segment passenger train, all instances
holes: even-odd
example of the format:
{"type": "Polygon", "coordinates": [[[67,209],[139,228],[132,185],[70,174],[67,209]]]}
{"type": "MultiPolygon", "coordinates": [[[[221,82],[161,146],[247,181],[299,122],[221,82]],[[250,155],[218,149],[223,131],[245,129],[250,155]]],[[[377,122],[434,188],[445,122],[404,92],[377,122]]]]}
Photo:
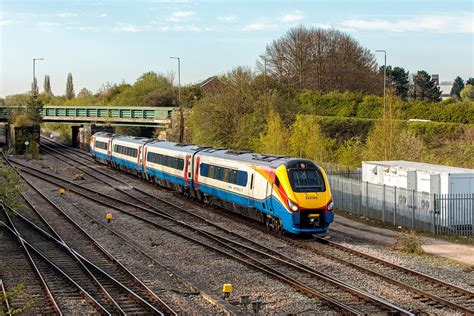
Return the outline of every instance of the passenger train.
{"type": "Polygon", "coordinates": [[[292,234],[316,234],[325,233],[334,217],[333,210],[334,206],[327,177],[323,169],[310,160],[280,156],[259,154],[222,148],[202,147],[139,137],[125,136],[99,132],[90,137],[90,154],[98,162],[135,175],[146,180],[180,192],[187,196],[195,198],[208,205],[216,205],[254,219],[266,225],[269,229],[279,232],[288,232],[292,234]]]}

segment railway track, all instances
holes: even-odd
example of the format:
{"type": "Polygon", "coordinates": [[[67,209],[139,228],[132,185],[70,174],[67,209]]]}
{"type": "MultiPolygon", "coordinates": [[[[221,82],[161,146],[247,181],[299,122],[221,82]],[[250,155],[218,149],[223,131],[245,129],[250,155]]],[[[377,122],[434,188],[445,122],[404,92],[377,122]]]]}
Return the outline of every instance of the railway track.
{"type": "Polygon", "coordinates": [[[34,206],[31,200],[25,196],[24,197],[30,206],[31,213],[29,218],[34,218],[36,224],[20,215],[14,217],[12,221],[24,220],[15,226],[23,226],[22,235],[27,235],[34,241],[29,243],[46,253],[48,258],[57,258],[50,245],[46,245],[44,240],[38,242],[38,234],[31,235],[33,230],[25,226],[23,222],[27,222],[38,231],[43,233],[43,238],[47,237],[57,243],[52,243],[56,250],[60,245],[65,245],[66,254],[62,256],[60,264],[56,262],[58,266],[65,266],[74,273],[75,278],[85,288],[97,298],[104,310],[124,314],[162,314],[175,315],[176,313],[134,275],[104,249],[89,235],[55,204],[27,179],[22,176],[25,182],[47,203],[42,205],[43,216],[34,206]],[[78,266],[82,269],[92,282],[87,283],[83,275],[78,274],[73,268],[78,266]],[[57,231],[49,224],[48,220],[56,227],[57,231]],[[45,211],[47,206],[51,210],[45,211]]]}
{"type": "Polygon", "coordinates": [[[3,213],[4,206],[0,204],[0,226],[2,233],[2,240],[0,247],[2,253],[9,253],[8,262],[4,261],[3,274],[7,269],[11,270],[10,275],[2,274],[3,279],[0,279],[1,286],[0,287],[4,300],[0,306],[4,309],[7,314],[19,309],[21,309],[28,313],[39,314],[43,313],[52,315],[61,313],[57,304],[51,294],[50,290],[36,266],[31,263],[31,256],[26,248],[22,246],[21,242],[15,235],[10,233],[3,225],[6,225],[7,221],[3,213]],[[7,299],[6,292],[12,290],[20,284],[24,285],[24,292],[13,296],[7,299]],[[7,262],[9,266],[6,266],[7,262]]]}
{"type": "MultiPolygon", "coordinates": [[[[428,305],[440,309],[444,307],[448,307],[466,314],[474,314],[474,292],[459,287],[411,269],[405,268],[386,261],[355,250],[319,237],[314,238],[321,243],[314,247],[314,242],[310,241],[295,240],[287,237],[281,236],[285,241],[295,246],[309,250],[329,259],[338,262],[362,272],[373,276],[412,292],[414,298],[428,305]]],[[[151,198],[164,204],[161,208],[169,206],[180,209],[181,212],[201,221],[205,221],[207,225],[219,230],[224,228],[214,225],[207,220],[178,206],[174,205],[151,194],[141,189],[132,187],[133,191],[141,194],[146,198],[151,198]]],[[[68,148],[61,144],[60,146],[76,157],[89,160],[81,150],[68,148]]],[[[111,180],[119,183],[119,185],[130,185],[101,171],[101,175],[108,178],[109,182],[100,180],[109,185],[111,180]]],[[[87,164],[76,159],[73,160],[86,168],[87,164]]],[[[137,202],[142,204],[143,198],[136,199],[136,196],[132,196],[137,202]]],[[[225,228],[225,233],[231,233],[233,237],[237,236],[225,228]]],[[[172,213],[166,211],[166,214],[176,214],[176,212],[172,213]]],[[[149,203],[144,205],[150,207],[149,203]]],[[[182,219],[188,221],[191,219],[182,219]]],[[[253,246],[259,246],[254,243],[253,246]]],[[[235,219],[235,215],[231,218],[235,219]]]]}
{"type": "MultiPolygon", "coordinates": [[[[56,180],[45,180],[53,184],[66,187],[72,192],[91,199],[96,202],[126,213],[149,224],[238,261],[268,275],[293,286],[309,296],[318,298],[339,311],[352,314],[368,313],[373,314],[409,314],[411,313],[377,297],[364,292],[292,259],[284,256],[247,238],[232,233],[217,227],[208,221],[196,223],[196,216],[186,211],[187,221],[194,220],[192,224],[185,222],[183,218],[178,219],[152,205],[141,206],[98,193],[90,189],[52,175],[43,175],[56,180]],[[224,232],[232,236],[221,236],[224,232]],[[159,224],[156,217],[160,217],[159,224]],[[235,241],[237,236],[240,241],[235,241]],[[127,211],[124,206],[131,210],[127,211]]],[[[41,171],[34,168],[22,166],[23,171],[33,176],[40,177],[41,171]]],[[[176,206],[167,202],[168,212],[172,210],[176,214],[176,206]]]]}
{"type": "Polygon", "coordinates": [[[18,241],[28,257],[30,264],[33,266],[44,283],[45,287],[50,295],[50,300],[52,307],[45,304],[45,311],[49,311],[54,314],[70,314],[77,310],[81,310],[87,313],[91,313],[108,314],[103,306],[98,302],[83,288],[70,277],[66,272],[61,269],[50,260],[41,252],[28,241],[21,236],[15,225],[6,211],[3,208],[0,212],[0,221],[5,232],[10,234],[10,236],[18,241]]]}

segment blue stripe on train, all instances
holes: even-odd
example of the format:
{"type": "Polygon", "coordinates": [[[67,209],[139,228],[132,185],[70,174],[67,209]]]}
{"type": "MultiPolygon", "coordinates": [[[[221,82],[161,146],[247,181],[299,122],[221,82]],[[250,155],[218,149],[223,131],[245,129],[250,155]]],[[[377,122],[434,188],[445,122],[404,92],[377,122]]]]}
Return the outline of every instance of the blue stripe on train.
{"type": "Polygon", "coordinates": [[[157,177],[161,179],[167,180],[171,182],[179,184],[183,186],[186,186],[184,177],[179,176],[162,171],[156,170],[149,167],[147,167],[146,170],[146,174],[148,174],[157,177]]]}
{"type": "Polygon", "coordinates": [[[333,221],[333,213],[324,213],[321,220],[327,223],[325,227],[307,228],[301,228],[298,226],[300,223],[300,213],[289,213],[286,209],[276,198],[272,197],[271,202],[273,212],[269,212],[270,201],[263,202],[255,200],[252,198],[240,195],[201,183],[199,188],[201,192],[214,196],[226,201],[246,207],[256,208],[261,212],[277,216],[281,219],[284,229],[294,234],[299,234],[303,233],[307,234],[322,233],[327,232],[328,224],[333,221]]]}
{"type": "Polygon", "coordinates": [[[117,163],[123,166],[127,167],[131,169],[138,170],[138,164],[133,162],[128,161],[124,159],[119,158],[114,156],[112,156],[112,161],[117,163]]]}

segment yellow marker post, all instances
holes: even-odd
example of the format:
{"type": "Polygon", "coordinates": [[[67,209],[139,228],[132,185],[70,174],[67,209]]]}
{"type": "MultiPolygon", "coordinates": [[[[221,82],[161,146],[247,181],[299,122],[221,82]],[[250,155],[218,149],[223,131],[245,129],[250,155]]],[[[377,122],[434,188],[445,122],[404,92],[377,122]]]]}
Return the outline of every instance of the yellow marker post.
{"type": "Polygon", "coordinates": [[[233,288],[232,284],[224,284],[223,287],[223,291],[222,289],[224,299],[227,299],[229,297],[233,290],[233,288]]]}
{"type": "Polygon", "coordinates": [[[61,195],[63,195],[65,193],[65,189],[63,188],[61,188],[58,190],[61,195]]]}
{"type": "Polygon", "coordinates": [[[110,223],[113,217],[112,213],[107,213],[105,217],[106,217],[108,223],[110,223]]]}

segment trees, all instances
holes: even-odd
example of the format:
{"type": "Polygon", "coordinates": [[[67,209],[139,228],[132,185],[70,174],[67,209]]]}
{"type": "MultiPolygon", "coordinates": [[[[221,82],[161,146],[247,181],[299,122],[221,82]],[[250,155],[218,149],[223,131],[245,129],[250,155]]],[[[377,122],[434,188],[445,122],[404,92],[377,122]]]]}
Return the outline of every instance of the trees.
{"type": "Polygon", "coordinates": [[[68,73],[67,80],[66,91],[65,96],[67,100],[70,100],[74,98],[75,96],[75,94],[73,84],[73,78],[71,73],[68,73]]]}
{"type": "Polygon", "coordinates": [[[460,97],[464,100],[469,100],[474,101],[474,85],[469,84],[468,83],[460,93],[460,97]]]}
{"type": "Polygon", "coordinates": [[[44,86],[43,84],[44,93],[47,95],[52,95],[51,83],[50,82],[50,77],[49,75],[45,75],[44,80],[44,86]]]}
{"type": "Polygon", "coordinates": [[[451,97],[455,98],[456,100],[460,100],[461,98],[460,94],[461,92],[464,88],[464,83],[461,77],[457,76],[454,81],[453,84],[452,88],[450,92],[451,97]]]}
{"type": "Polygon", "coordinates": [[[268,75],[276,79],[280,84],[297,90],[306,89],[311,89],[324,92],[335,91],[361,91],[375,93],[381,93],[381,78],[377,75],[375,58],[370,51],[360,46],[358,42],[348,35],[333,29],[309,28],[301,26],[291,29],[283,36],[268,45],[257,66],[268,75]]]}
{"type": "Polygon", "coordinates": [[[173,87],[171,81],[164,76],[151,71],[144,74],[137,79],[135,83],[131,86],[124,84],[117,86],[113,86],[109,93],[111,93],[114,98],[110,100],[110,104],[115,105],[140,106],[170,106],[177,105],[176,98],[173,92],[173,87]]]}
{"type": "Polygon", "coordinates": [[[265,131],[261,134],[260,139],[260,144],[258,148],[259,152],[267,154],[286,155],[290,153],[288,146],[288,139],[289,133],[286,127],[278,114],[272,111],[269,116],[265,131]]]}
{"type": "Polygon", "coordinates": [[[242,149],[253,149],[257,147],[256,141],[262,131],[266,118],[266,114],[275,102],[277,96],[272,92],[261,93],[254,87],[254,74],[248,69],[240,67],[233,70],[221,78],[222,84],[224,88],[221,93],[211,94],[207,94],[199,100],[195,102],[189,121],[189,128],[192,134],[193,142],[202,145],[223,146],[242,149]]]}
{"type": "Polygon", "coordinates": [[[469,84],[474,86],[474,78],[472,77],[471,77],[466,81],[466,85],[468,85],[469,84]]]}
{"type": "Polygon", "coordinates": [[[414,99],[423,100],[434,102],[439,102],[441,99],[441,92],[438,86],[431,80],[431,76],[425,71],[418,71],[413,77],[413,85],[411,93],[411,97],[414,99]]]}
{"type": "MultiPolygon", "coordinates": [[[[404,69],[405,68],[399,67],[394,67],[393,70],[391,66],[387,66],[386,74],[388,83],[393,87],[396,95],[403,99],[407,99],[408,95],[409,87],[409,72],[404,69]]],[[[380,70],[383,71],[383,65],[380,70]]]]}
{"type": "Polygon", "coordinates": [[[86,88],[82,88],[77,95],[77,98],[84,98],[89,97],[93,95],[91,91],[86,88]]]}
{"type": "Polygon", "coordinates": [[[332,142],[323,135],[319,125],[315,120],[314,116],[302,115],[297,115],[295,122],[292,127],[289,141],[290,154],[294,157],[300,157],[310,159],[319,162],[326,162],[330,160],[330,146],[332,142]]]}

